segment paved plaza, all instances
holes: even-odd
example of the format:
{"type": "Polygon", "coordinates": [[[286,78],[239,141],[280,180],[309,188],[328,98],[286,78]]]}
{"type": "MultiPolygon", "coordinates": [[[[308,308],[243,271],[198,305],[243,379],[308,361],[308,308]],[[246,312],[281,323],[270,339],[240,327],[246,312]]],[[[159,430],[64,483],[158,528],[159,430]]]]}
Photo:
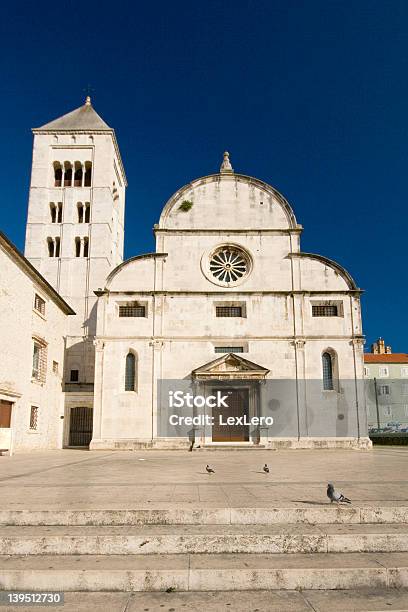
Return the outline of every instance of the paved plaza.
{"type": "Polygon", "coordinates": [[[352,500],[354,506],[404,506],[408,504],[408,449],[400,447],[384,447],[366,451],[341,450],[255,451],[105,451],[66,450],[39,452],[0,457],[0,488],[3,510],[78,509],[119,509],[209,507],[308,507],[327,505],[326,485],[330,480],[352,500]],[[205,467],[208,462],[215,470],[215,474],[206,474],[205,467]],[[270,474],[261,471],[265,462],[270,466],[270,474]]]}

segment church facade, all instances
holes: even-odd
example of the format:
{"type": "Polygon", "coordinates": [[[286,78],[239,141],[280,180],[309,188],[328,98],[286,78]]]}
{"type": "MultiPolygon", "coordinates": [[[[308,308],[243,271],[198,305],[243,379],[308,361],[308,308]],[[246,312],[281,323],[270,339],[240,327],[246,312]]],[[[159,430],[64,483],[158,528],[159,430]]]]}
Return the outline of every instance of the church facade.
{"type": "MultiPolygon", "coordinates": [[[[90,445],[91,449],[171,448],[242,445],[272,447],[369,447],[363,383],[363,341],[359,289],[346,269],[322,256],[300,251],[301,228],[289,203],[276,189],[258,179],[234,172],[227,152],[217,173],[194,180],[177,191],[166,203],[155,228],[156,252],[123,260],[125,188],[126,178],[114,131],[98,116],[88,99],[82,107],[34,131],[34,148],[25,255],[76,313],[69,317],[64,369],[64,431],[60,446],[90,445]],[[180,396],[188,391],[205,399],[199,419],[185,430],[173,424],[170,398],[178,391],[180,396]],[[206,400],[219,392],[228,395],[227,406],[214,408],[206,400]],[[215,414],[230,425],[211,421],[215,414]]],[[[189,413],[198,416],[196,406],[189,413]]]]}

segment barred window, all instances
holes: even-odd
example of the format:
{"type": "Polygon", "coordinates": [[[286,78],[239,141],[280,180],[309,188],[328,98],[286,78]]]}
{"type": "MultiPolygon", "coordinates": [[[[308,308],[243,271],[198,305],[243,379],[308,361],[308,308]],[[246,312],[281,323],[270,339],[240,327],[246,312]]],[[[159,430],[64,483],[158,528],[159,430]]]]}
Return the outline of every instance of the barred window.
{"type": "Polygon", "coordinates": [[[325,317],[338,316],[338,309],[337,305],[312,305],[312,316],[315,317],[325,317]]]}
{"type": "Polygon", "coordinates": [[[30,422],[29,426],[30,430],[37,430],[38,426],[38,407],[34,406],[31,406],[30,415],[30,422]]]}
{"type": "Polygon", "coordinates": [[[219,317],[242,317],[242,307],[240,306],[217,306],[216,309],[216,316],[219,317]]]}
{"type": "Polygon", "coordinates": [[[244,351],[244,347],[240,346],[231,347],[217,346],[215,348],[215,353],[243,353],[244,351]]]}
{"type": "Polygon", "coordinates": [[[125,370],[125,391],[135,391],[136,373],[136,361],[134,353],[129,352],[126,357],[125,370]]]}
{"type": "Polygon", "coordinates": [[[380,386],[379,387],[379,394],[382,395],[390,395],[390,386],[388,385],[382,385],[380,386]]]}
{"type": "Polygon", "coordinates": [[[333,370],[332,357],[329,352],[325,352],[322,356],[323,383],[323,390],[334,390],[333,379],[333,370]]]}
{"type": "Polygon", "coordinates": [[[47,349],[46,344],[34,339],[33,350],[32,374],[32,378],[40,382],[45,382],[46,378],[47,356],[47,349]]]}
{"type": "Polygon", "coordinates": [[[134,304],[132,305],[123,305],[119,306],[119,317],[146,317],[146,312],[145,306],[141,305],[134,304]]]}
{"type": "Polygon", "coordinates": [[[44,316],[45,314],[45,300],[42,298],[37,294],[35,294],[34,305],[34,309],[44,316]]]}

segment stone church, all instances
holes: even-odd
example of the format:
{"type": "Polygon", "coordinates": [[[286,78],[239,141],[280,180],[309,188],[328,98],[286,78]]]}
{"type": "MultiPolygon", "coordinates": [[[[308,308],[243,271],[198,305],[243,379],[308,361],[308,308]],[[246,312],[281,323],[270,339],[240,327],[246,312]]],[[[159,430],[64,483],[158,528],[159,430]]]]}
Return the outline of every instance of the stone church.
{"type": "MultiPolygon", "coordinates": [[[[155,226],[156,251],[123,261],[126,176],[114,130],[105,123],[87,98],[85,105],[35,130],[25,249],[25,257],[73,311],[66,317],[65,356],[61,385],[63,426],[59,440],[49,442],[49,447],[90,445],[90,449],[172,448],[243,445],[298,448],[321,447],[369,448],[363,384],[363,343],[359,289],[346,269],[326,257],[300,251],[301,228],[287,199],[264,181],[235,172],[226,152],[218,172],[192,180],[168,199],[155,226]],[[216,423],[182,428],[168,426],[170,392],[191,390],[205,399],[218,390],[228,393],[228,407],[220,409],[224,417],[238,416],[238,423],[222,426],[216,423]],[[273,416],[264,428],[259,417],[273,416]]],[[[207,406],[204,410],[210,415],[217,409],[207,406]]]]}

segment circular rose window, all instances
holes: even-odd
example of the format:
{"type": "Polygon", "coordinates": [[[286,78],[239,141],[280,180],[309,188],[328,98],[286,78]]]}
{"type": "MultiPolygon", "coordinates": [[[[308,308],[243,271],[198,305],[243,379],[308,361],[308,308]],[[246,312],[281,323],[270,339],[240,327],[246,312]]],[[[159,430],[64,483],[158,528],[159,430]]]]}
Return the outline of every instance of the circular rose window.
{"type": "Polygon", "coordinates": [[[209,255],[206,266],[207,277],[218,284],[225,286],[229,286],[237,284],[247,276],[250,270],[251,263],[249,255],[242,250],[231,245],[218,248],[209,255]]]}

